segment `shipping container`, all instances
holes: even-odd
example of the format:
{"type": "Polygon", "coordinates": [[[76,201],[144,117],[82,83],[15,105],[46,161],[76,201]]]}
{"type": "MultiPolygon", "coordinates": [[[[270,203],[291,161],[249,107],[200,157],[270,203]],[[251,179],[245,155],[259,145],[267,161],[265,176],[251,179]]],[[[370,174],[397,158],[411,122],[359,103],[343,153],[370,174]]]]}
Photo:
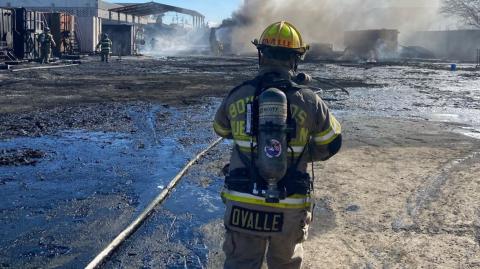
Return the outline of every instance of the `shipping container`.
{"type": "Polygon", "coordinates": [[[12,17],[12,10],[6,9],[0,9],[0,48],[3,49],[12,49],[13,47],[13,38],[12,17]]]}
{"type": "Polygon", "coordinates": [[[24,59],[33,60],[39,58],[40,45],[38,40],[38,36],[42,33],[45,25],[43,17],[43,13],[33,11],[29,11],[23,8],[17,8],[13,10],[13,50],[16,57],[20,59],[24,59]]]}
{"type": "Polygon", "coordinates": [[[70,54],[74,54],[77,50],[76,44],[77,42],[75,32],[75,17],[71,15],[64,13],[44,13],[45,19],[47,24],[51,30],[51,33],[55,42],[57,45],[52,51],[54,56],[59,57],[63,55],[70,54]]]}

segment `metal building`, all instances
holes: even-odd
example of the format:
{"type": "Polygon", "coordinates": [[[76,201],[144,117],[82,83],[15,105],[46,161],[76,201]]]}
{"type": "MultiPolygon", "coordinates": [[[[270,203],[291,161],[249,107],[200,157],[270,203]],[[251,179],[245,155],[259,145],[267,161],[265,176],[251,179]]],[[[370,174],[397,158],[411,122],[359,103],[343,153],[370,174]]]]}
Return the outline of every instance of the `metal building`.
{"type": "Polygon", "coordinates": [[[75,34],[79,42],[79,50],[84,53],[89,53],[95,51],[95,47],[100,38],[103,24],[111,24],[123,25],[122,27],[132,33],[129,37],[128,45],[116,53],[126,55],[134,53],[135,49],[135,33],[137,29],[148,22],[148,18],[109,10],[111,9],[121,7],[120,5],[112,4],[99,0],[44,0],[40,1],[32,0],[0,0],[0,7],[13,8],[18,8],[22,7],[28,10],[52,13],[64,13],[76,16],[75,25],[75,34]]]}
{"type": "Polygon", "coordinates": [[[6,9],[0,9],[0,60],[13,60],[14,57],[9,55],[13,49],[13,17],[12,10],[6,9]]]}
{"type": "MultiPolygon", "coordinates": [[[[113,43],[112,51],[114,55],[129,55],[134,54],[137,50],[138,45],[142,43],[143,35],[143,26],[149,24],[155,24],[157,21],[155,17],[149,15],[160,15],[169,12],[175,12],[185,14],[192,16],[192,23],[194,28],[201,28],[205,27],[204,16],[196,11],[168,5],[152,2],[137,4],[128,3],[118,4],[114,4],[99,0],[0,0],[0,7],[11,8],[24,8],[28,11],[42,12],[46,13],[62,13],[74,16],[71,20],[66,18],[67,24],[73,21],[73,25],[69,27],[73,33],[80,52],[85,53],[89,53],[93,52],[101,37],[102,32],[108,33],[113,43]]],[[[58,21],[57,17],[51,19],[58,21]]]]}

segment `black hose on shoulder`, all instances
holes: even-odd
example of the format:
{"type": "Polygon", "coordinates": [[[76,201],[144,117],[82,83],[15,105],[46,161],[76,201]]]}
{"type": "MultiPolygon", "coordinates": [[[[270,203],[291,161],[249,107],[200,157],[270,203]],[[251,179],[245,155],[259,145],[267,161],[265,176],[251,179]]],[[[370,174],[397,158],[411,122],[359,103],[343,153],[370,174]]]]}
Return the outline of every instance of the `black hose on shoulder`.
{"type": "Polygon", "coordinates": [[[340,85],[336,83],[329,81],[325,79],[321,78],[312,77],[312,79],[313,79],[321,83],[329,85],[341,90],[348,95],[350,95],[350,92],[340,85]]]}

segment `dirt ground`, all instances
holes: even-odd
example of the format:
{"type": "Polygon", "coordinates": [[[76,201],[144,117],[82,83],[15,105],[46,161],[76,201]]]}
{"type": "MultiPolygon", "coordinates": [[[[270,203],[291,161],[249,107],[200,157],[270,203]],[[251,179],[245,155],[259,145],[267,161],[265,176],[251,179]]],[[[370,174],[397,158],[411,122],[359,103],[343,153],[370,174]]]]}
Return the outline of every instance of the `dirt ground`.
{"type": "MultiPolygon", "coordinates": [[[[480,144],[477,140],[467,138],[452,132],[452,125],[418,121],[406,121],[395,119],[354,117],[341,119],[345,137],[345,145],[339,154],[327,162],[315,164],[315,190],[316,206],[308,240],[304,243],[305,255],[305,268],[480,268],[480,204],[478,197],[480,190],[480,144]]],[[[222,227],[221,220],[203,227],[212,251],[212,258],[209,268],[221,268],[223,256],[217,244],[222,239],[214,232],[222,227]]]]}
{"type": "Polygon", "coordinates": [[[346,145],[341,153],[330,161],[315,166],[318,178],[315,184],[318,204],[310,238],[305,245],[306,253],[306,268],[480,268],[480,203],[477,198],[480,191],[480,144],[477,140],[469,139],[449,131],[452,126],[421,122],[377,119],[353,118],[345,120],[343,124],[347,130],[345,137],[346,145]]]}
{"type": "MultiPolygon", "coordinates": [[[[82,268],[141,211],[183,164],[215,137],[211,129],[211,119],[220,100],[230,88],[255,74],[256,62],[254,58],[167,57],[157,58],[123,58],[108,65],[90,58],[84,59],[82,65],[56,69],[12,72],[0,71],[0,196],[5,197],[0,203],[0,268],[82,268]]],[[[329,91],[330,87],[315,83],[342,124],[345,142],[342,151],[329,161],[315,164],[315,191],[316,205],[309,238],[305,245],[305,268],[480,268],[480,123],[480,73],[466,66],[457,73],[450,73],[443,65],[413,64],[373,66],[308,63],[300,67],[317,77],[329,78],[350,90],[350,96],[329,91]]],[[[105,264],[105,268],[221,268],[222,260],[221,244],[223,228],[221,222],[223,208],[218,194],[222,184],[220,169],[228,159],[229,143],[224,143],[192,169],[170,197],[135,235],[105,264]]]]}

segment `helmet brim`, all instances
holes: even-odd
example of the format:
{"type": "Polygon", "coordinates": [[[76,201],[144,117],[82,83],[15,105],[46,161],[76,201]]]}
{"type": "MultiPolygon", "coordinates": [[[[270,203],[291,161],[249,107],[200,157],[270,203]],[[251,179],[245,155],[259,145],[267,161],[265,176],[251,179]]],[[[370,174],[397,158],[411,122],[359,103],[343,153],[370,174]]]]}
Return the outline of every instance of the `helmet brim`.
{"type": "Polygon", "coordinates": [[[253,41],[252,43],[256,46],[257,49],[261,51],[268,50],[274,50],[279,52],[280,53],[293,53],[301,55],[305,54],[308,51],[309,47],[308,45],[304,47],[296,48],[290,48],[275,46],[260,44],[259,45],[257,40],[257,42],[253,41]]]}

